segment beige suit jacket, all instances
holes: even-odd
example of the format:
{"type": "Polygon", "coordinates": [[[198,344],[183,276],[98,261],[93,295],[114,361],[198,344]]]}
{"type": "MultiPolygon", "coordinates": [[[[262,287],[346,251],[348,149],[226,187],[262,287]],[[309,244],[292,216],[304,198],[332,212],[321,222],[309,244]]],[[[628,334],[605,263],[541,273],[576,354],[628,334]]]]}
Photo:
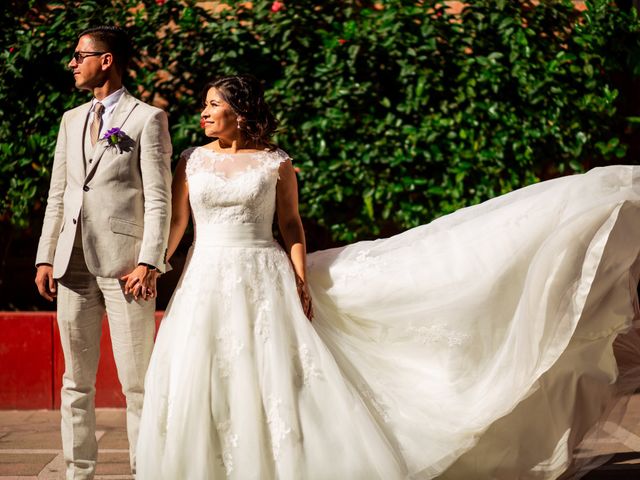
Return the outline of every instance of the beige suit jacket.
{"type": "Polygon", "coordinates": [[[57,140],[49,194],[43,227],[36,258],[36,265],[44,263],[52,264],[54,278],[61,278],[67,270],[79,221],[81,222],[82,244],[88,270],[96,276],[116,278],[128,273],[139,263],[154,265],[161,271],[166,271],[166,250],[171,213],[171,178],[170,161],[172,150],[166,114],[161,110],[141,102],[125,91],[117,104],[107,128],[119,127],[127,136],[119,148],[103,140],[97,142],[92,152],[85,154],[84,139],[89,127],[88,122],[90,102],[64,113],[57,140]]]}

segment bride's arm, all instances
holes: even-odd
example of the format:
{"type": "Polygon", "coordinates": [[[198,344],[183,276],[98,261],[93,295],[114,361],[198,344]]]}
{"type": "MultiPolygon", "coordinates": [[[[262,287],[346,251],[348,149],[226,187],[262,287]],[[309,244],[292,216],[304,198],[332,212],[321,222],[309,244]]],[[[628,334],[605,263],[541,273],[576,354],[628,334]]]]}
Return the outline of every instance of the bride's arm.
{"type": "Polygon", "coordinates": [[[172,183],[172,212],[167,250],[167,261],[171,258],[178,246],[188,225],[190,217],[190,211],[188,185],[186,181],[186,174],[185,169],[188,156],[182,156],[175,171],[172,183]]]}
{"type": "Polygon", "coordinates": [[[296,175],[290,159],[280,164],[279,171],[279,180],[277,184],[276,203],[279,229],[284,241],[286,249],[294,269],[303,308],[309,320],[313,316],[310,296],[306,284],[306,246],[304,230],[298,209],[298,196],[296,175]]]}
{"type": "MultiPolygon", "coordinates": [[[[188,186],[186,180],[186,174],[185,170],[187,158],[181,157],[173,177],[172,184],[172,212],[165,264],[167,263],[177,248],[188,224],[190,214],[190,210],[188,198],[188,186]]],[[[145,287],[151,298],[155,298],[157,294],[157,279],[160,273],[156,270],[152,270],[146,278],[144,284],[140,284],[140,287],[145,287]]]]}

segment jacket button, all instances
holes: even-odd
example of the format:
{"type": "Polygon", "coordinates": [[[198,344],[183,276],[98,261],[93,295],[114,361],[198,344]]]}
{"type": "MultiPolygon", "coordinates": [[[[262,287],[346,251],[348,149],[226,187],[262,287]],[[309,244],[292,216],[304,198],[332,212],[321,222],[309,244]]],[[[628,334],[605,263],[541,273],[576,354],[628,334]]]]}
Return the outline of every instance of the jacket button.
{"type": "Polygon", "coordinates": [[[88,162],[90,165],[92,163],[92,159],[89,159],[88,162]]]}
{"type": "Polygon", "coordinates": [[[78,222],[76,221],[78,220],[74,219],[72,220],[74,225],[78,222]]]}
{"type": "Polygon", "coordinates": [[[91,189],[86,185],[84,185],[83,188],[84,191],[87,192],[91,189]]]}

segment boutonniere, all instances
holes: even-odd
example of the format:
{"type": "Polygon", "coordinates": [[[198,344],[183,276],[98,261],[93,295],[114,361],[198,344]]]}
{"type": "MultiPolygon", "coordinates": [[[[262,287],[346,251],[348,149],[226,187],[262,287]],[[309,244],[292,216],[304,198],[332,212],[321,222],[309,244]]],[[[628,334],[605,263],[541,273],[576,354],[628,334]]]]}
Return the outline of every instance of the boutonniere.
{"type": "Polygon", "coordinates": [[[109,146],[117,146],[126,135],[121,129],[116,127],[117,128],[112,128],[107,131],[100,140],[106,140],[109,146]]]}
{"type": "Polygon", "coordinates": [[[120,154],[124,151],[129,151],[131,146],[132,141],[120,128],[116,127],[108,130],[103,136],[100,140],[106,141],[108,147],[115,147],[120,154]]]}

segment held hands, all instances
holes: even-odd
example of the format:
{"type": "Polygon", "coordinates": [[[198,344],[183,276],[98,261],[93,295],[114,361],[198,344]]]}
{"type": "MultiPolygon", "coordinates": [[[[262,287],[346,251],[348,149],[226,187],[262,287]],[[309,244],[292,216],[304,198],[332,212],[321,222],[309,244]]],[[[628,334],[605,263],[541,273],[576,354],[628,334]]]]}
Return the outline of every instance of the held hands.
{"type": "Polygon", "coordinates": [[[311,296],[309,292],[307,284],[296,274],[295,276],[298,293],[302,306],[305,315],[311,322],[314,315],[313,311],[312,300],[311,296]]]}
{"type": "Polygon", "coordinates": [[[157,295],[157,290],[156,285],[158,276],[161,274],[156,270],[150,270],[148,266],[144,265],[138,265],[132,272],[119,279],[125,282],[124,289],[124,293],[133,295],[134,299],[142,298],[144,300],[155,298],[157,295]]]}
{"type": "Polygon", "coordinates": [[[48,264],[42,264],[37,267],[37,272],[35,280],[36,285],[41,296],[49,301],[53,301],[57,296],[57,281],[53,277],[53,267],[48,264]]]}

